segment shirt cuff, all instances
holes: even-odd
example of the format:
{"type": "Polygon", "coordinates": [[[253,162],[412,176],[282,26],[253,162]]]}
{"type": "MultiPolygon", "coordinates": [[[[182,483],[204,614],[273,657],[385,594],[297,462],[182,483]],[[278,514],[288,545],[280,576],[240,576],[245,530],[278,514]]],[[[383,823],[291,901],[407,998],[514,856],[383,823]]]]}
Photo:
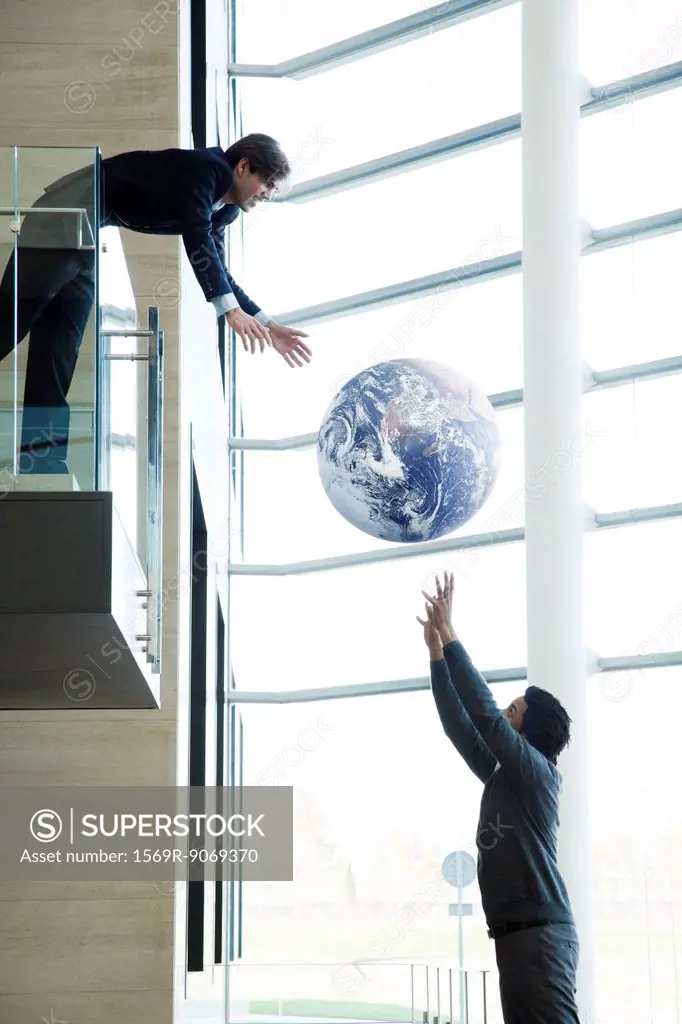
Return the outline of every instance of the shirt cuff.
{"type": "Polygon", "coordinates": [[[267,324],[272,318],[261,310],[260,312],[255,315],[255,319],[257,319],[261,325],[266,326],[267,324]]]}
{"type": "Polygon", "coordinates": [[[225,314],[231,310],[239,307],[239,303],[233,293],[226,293],[226,294],[215,297],[211,300],[218,316],[225,314]]]}

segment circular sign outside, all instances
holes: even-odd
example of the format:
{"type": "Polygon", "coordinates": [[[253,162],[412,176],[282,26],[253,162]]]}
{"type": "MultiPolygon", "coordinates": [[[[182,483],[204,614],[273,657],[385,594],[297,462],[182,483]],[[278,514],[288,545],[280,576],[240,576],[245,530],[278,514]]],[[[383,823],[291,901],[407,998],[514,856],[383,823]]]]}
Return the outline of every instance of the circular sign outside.
{"type": "Polygon", "coordinates": [[[465,888],[475,880],[477,872],[476,861],[471,854],[464,851],[455,851],[446,856],[442,865],[442,873],[445,880],[455,888],[465,888]]]}

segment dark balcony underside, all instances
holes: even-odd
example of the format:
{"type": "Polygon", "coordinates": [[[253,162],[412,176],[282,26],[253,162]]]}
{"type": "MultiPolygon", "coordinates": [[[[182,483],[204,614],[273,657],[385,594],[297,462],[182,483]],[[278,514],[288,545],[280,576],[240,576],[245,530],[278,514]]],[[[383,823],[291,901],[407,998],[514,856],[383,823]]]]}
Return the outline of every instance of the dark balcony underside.
{"type": "Polygon", "coordinates": [[[9,492],[0,502],[0,710],[48,709],[146,709],[159,707],[159,678],[151,672],[142,641],[134,639],[146,633],[144,599],[137,594],[147,586],[108,493],[9,492]]]}

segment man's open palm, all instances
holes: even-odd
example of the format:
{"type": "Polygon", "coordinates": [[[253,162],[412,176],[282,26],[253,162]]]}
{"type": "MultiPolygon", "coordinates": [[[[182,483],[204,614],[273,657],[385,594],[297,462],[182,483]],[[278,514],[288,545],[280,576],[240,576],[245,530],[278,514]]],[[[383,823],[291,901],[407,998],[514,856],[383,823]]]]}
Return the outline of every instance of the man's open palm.
{"type": "Polygon", "coordinates": [[[301,339],[309,336],[302,331],[281,325],[272,320],[267,323],[272,346],[284,359],[290,367],[302,366],[310,361],[313,353],[301,339]]]}

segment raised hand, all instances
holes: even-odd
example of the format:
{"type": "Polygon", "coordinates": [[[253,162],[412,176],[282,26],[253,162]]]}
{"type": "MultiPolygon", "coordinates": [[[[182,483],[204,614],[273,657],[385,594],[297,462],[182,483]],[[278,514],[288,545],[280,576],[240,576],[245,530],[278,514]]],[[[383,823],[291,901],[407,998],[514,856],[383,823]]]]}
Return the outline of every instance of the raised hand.
{"type": "Polygon", "coordinates": [[[422,590],[433,613],[433,622],[438,631],[443,644],[456,640],[456,636],[452,622],[452,603],[454,588],[454,574],[445,572],[442,587],[439,577],[436,575],[436,594],[434,598],[422,590]]]}
{"type": "Polygon", "coordinates": [[[429,650],[432,660],[440,660],[443,655],[443,643],[434,621],[433,609],[428,602],[425,605],[426,620],[416,616],[417,620],[423,628],[424,640],[429,650]]]}

